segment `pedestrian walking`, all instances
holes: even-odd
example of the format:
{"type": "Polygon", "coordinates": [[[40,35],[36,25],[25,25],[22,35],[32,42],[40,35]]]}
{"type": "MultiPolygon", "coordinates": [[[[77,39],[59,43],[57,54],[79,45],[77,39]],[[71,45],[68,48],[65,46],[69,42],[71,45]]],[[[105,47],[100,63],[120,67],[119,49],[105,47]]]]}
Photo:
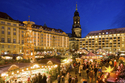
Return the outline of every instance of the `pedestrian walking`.
{"type": "Polygon", "coordinates": [[[86,70],[87,76],[88,80],[89,78],[89,74],[88,76],[89,72],[89,69],[86,70]]]}
{"type": "Polygon", "coordinates": [[[46,81],[47,78],[45,74],[44,73],[43,79],[43,83],[47,83],[47,79],[46,81]]]}
{"type": "Polygon", "coordinates": [[[75,79],[75,83],[78,83],[78,79],[76,75],[75,79]]]}
{"type": "Polygon", "coordinates": [[[38,77],[38,83],[42,83],[42,76],[39,72],[38,77]]]}
{"type": "Polygon", "coordinates": [[[62,82],[60,83],[65,83],[65,79],[63,75],[62,77],[62,82]]]}
{"type": "Polygon", "coordinates": [[[66,76],[67,79],[69,79],[69,75],[70,77],[69,71],[66,76]]]}
{"type": "Polygon", "coordinates": [[[58,83],[60,83],[60,75],[58,75],[57,79],[58,83]]]}
{"type": "Polygon", "coordinates": [[[72,79],[71,83],[75,83],[75,78],[72,78],[72,79]]]}
{"type": "Polygon", "coordinates": [[[68,83],[71,83],[72,79],[70,74],[68,81],[68,83]]]}
{"type": "Polygon", "coordinates": [[[81,70],[79,65],[79,76],[81,76],[81,70]]]}
{"type": "Polygon", "coordinates": [[[89,73],[90,83],[93,81],[93,74],[92,69],[89,73]]]}
{"type": "Polygon", "coordinates": [[[98,69],[96,66],[94,69],[95,74],[95,78],[96,78],[98,69]]]}

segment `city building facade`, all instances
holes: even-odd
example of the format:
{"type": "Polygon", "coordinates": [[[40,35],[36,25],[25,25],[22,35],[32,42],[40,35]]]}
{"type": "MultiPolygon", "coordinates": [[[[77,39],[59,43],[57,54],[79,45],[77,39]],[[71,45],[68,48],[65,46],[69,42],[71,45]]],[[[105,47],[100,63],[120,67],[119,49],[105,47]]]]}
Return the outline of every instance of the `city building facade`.
{"type": "Polygon", "coordinates": [[[89,32],[85,38],[78,39],[79,41],[79,45],[80,47],[78,48],[85,48],[89,50],[91,49],[95,51],[99,49],[103,49],[107,51],[108,52],[112,53],[120,51],[125,51],[125,28],[118,28],[114,29],[101,30],[97,31],[91,31],[90,34],[89,32]]]}
{"type": "Polygon", "coordinates": [[[106,30],[92,31],[87,34],[86,37],[82,38],[81,39],[81,32],[82,28],[81,30],[80,19],[79,14],[77,10],[77,3],[76,5],[76,10],[74,14],[73,21],[72,33],[72,37],[69,38],[69,48],[70,50],[74,50],[74,51],[76,50],[83,49],[83,48],[88,50],[92,50],[95,51],[99,49],[103,49],[108,53],[112,53],[120,51],[125,51],[125,28],[108,29],[106,30]],[[78,35],[79,33],[80,35],[78,35]]]}
{"type": "MultiPolygon", "coordinates": [[[[6,13],[0,12],[0,54],[5,54],[10,53],[15,54],[19,54],[24,52],[24,47],[25,37],[24,39],[26,31],[27,30],[24,23],[20,21],[14,20],[8,15],[6,13]]],[[[33,24],[32,27],[32,29],[34,37],[34,50],[35,52],[40,51],[61,51],[61,52],[69,49],[69,38],[67,34],[63,31],[60,29],[48,28],[50,27],[44,26],[33,24]]]]}

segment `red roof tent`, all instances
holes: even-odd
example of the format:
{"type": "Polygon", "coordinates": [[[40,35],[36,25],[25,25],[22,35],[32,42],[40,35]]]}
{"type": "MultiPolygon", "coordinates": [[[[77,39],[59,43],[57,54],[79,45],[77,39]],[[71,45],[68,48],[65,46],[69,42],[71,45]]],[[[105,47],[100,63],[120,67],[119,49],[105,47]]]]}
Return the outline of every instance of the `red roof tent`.
{"type": "Polygon", "coordinates": [[[97,56],[93,53],[91,52],[86,55],[87,56],[97,56]]]}

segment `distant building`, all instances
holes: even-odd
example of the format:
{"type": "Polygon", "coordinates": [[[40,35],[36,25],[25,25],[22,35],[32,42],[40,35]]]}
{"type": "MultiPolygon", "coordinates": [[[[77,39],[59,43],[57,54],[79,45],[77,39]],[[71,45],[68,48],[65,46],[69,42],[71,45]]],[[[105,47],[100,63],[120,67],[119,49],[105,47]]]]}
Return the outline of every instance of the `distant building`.
{"type": "Polygon", "coordinates": [[[82,31],[81,27],[80,22],[79,12],[77,11],[78,9],[77,10],[77,5],[76,3],[76,12],[75,10],[73,19],[72,32],[72,37],[81,38],[81,29],[82,31]]]}
{"type": "Polygon", "coordinates": [[[125,28],[118,28],[114,29],[101,30],[97,31],[92,31],[89,33],[88,33],[86,37],[82,39],[79,39],[80,43],[78,44],[82,47],[79,48],[83,48],[84,47],[88,49],[88,50],[91,49],[95,50],[96,51],[98,49],[103,49],[111,53],[113,52],[124,51],[125,51],[125,47],[124,49],[125,45],[125,28]]]}
{"type": "MultiPolygon", "coordinates": [[[[8,53],[18,54],[22,53],[24,48],[24,44],[25,40],[24,39],[26,31],[25,24],[24,26],[23,22],[12,19],[9,15],[5,14],[7,13],[0,12],[0,54],[2,53],[6,53],[10,52],[8,53]]],[[[64,51],[69,49],[69,38],[67,34],[63,31],[60,29],[48,28],[50,27],[44,26],[33,24],[32,27],[32,29],[34,37],[34,50],[35,52],[40,51],[64,51]]]]}
{"type": "Polygon", "coordinates": [[[81,29],[82,31],[80,23],[79,11],[78,13],[77,9],[78,11],[77,7],[77,3],[76,5],[76,9],[74,13],[73,21],[72,30],[72,37],[70,37],[69,42],[69,49],[72,50],[78,50],[79,48],[79,41],[75,39],[77,38],[81,38],[81,29]]]}
{"type": "Polygon", "coordinates": [[[69,37],[72,37],[72,33],[67,33],[69,37]]]}
{"type": "Polygon", "coordinates": [[[77,10],[77,3],[76,5],[76,10],[74,14],[73,21],[72,33],[72,37],[70,37],[69,42],[69,49],[72,50],[78,50],[84,48],[89,50],[93,50],[95,51],[99,49],[103,49],[108,53],[112,53],[120,51],[125,51],[125,28],[108,29],[106,30],[92,31],[87,34],[86,37],[82,38],[81,37],[81,32],[80,19],[79,14],[77,10]]]}

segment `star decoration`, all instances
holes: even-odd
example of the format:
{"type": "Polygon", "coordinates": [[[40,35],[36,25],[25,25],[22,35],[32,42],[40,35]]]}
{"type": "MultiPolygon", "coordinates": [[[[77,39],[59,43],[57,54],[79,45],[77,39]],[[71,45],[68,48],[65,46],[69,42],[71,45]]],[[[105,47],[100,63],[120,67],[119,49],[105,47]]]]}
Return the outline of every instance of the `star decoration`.
{"type": "Polygon", "coordinates": [[[111,66],[107,67],[104,68],[106,68],[105,72],[111,73],[109,72],[113,71],[114,67],[112,69],[111,66]]]}

